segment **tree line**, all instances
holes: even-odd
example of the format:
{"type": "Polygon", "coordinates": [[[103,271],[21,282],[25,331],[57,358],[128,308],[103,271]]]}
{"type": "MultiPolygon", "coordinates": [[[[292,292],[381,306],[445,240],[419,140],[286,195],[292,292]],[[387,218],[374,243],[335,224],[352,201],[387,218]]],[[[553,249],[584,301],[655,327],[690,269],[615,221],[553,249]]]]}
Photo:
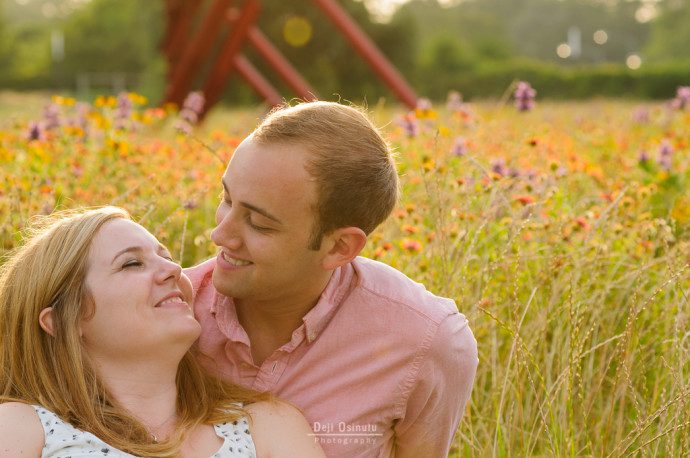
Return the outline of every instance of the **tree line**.
{"type": "MultiPolygon", "coordinates": [[[[455,88],[470,97],[499,97],[513,79],[533,78],[541,96],[582,97],[596,95],[665,97],[674,84],[688,84],[690,62],[690,4],[684,0],[665,0],[655,4],[641,1],[558,0],[467,0],[443,7],[434,0],[411,0],[385,22],[376,22],[362,1],[343,0],[339,1],[413,85],[419,94],[439,99],[455,88]],[[641,59],[640,69],[627,68],[626,58],[634,54],[641,59]],[[556,52],[560,44],[579,48],[566,58],[556,52]]],[[[25,89],[75,90],[79,74],[119,74],[132,76],[127,85],[155,99],[161,96],[165,84],[166,64],[160,45],[166,27],[163,1],[113,0],[92,0],[69,12],[44,18],[46,0],[23,1],[5,0],[0,21],[0,88],[25,89]]],[[[312,1],[263,0],[259,27],[323,97],[374,101],[391,95],[312,1]]],[[[225,100],[236,103],[253,103],[258,99],[246,85],[234,77],[228,84],[225,100]]],[[[245,54],[285,95],[291,94],[249,48],[245,54]]],[[[61,8],[60,2],[51,2],[61,8]]]]}

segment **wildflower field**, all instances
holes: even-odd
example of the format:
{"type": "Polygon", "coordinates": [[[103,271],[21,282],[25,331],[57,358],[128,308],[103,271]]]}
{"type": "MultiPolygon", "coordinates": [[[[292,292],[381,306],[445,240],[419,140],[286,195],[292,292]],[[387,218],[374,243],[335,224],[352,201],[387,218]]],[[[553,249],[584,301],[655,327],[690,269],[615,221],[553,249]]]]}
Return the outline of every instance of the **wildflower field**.
{"type": "MultiPolygon", "coordinates": [[[[478,343],[480,361],[472,397],[455,439],[451,456],[689,456],[690,452],[690,344],[688,291],[690,284],[690,107],[678,96],[672,103],[611,101],[517,103],[503,101],[468,104],[452,94],[446,107],[422,103],[414,113],[383,105],[368,108],[396,150],[404,196],[390,219],[372,235],[364,254],[392,265],[439,294],[454,298],[469,319],[478,343]]],[[[3,114],[0,120],[0,244],[5,254],[21,241],[21,230],[32,216],[68,207],[113,204],[125,207],[168,246],[181,263],[187,267],[215,253],[210,238],[222,172],[235,147],[264,113],[263,109],[214,111],[204,124],[192,129],[191,120],[170,108],[147,108],[145,99],[133,93],[100,98],[89,104],[55,96],[45,109],[3,114]]]]}

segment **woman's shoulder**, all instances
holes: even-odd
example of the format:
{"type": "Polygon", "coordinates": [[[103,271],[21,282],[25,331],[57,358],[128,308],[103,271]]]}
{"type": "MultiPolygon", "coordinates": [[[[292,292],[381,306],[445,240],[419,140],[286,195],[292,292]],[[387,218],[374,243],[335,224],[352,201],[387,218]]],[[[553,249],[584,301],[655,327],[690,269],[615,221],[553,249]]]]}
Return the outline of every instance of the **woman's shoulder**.
{"type": "Polygon", "coordinates": [[[315,443],[312,429],[300,410],[292,404],[278,400],[269,400],[248,404],[244,406],[251,419],[251,433],[259,456],[266,456],[277,457],[288,450],[292,452],[299,450],[299,456],[318,457],[324,456],[319,446],[315,443]]]}
{"type": "Polygon", "coordinates": [[[45,440],[43,428],[41,422],[34,406],[19,402],[5,402],[0,405],[0,445],[0,458],[22,456],[40,456],[45,440]]]}

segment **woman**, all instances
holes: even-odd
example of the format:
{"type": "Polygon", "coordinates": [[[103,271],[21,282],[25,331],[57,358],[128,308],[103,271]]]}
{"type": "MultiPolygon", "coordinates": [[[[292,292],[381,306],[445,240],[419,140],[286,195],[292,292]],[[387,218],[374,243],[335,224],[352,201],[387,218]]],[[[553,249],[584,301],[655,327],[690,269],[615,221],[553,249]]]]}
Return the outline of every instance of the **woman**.
{"type": "Polygon", "coordinates": [[[0,273],[0,457],[132,456],[163,457],[290,456],[323,456],[304,417],[292,406],[271,400],[269,396],[216,380],[202,371],[190,349],[201,331],[191,311],[191,285],[165,248],[122,209],[107,207],[88,211],[60,213],[34,232],[26,243],[2,267],[0,273]]]}

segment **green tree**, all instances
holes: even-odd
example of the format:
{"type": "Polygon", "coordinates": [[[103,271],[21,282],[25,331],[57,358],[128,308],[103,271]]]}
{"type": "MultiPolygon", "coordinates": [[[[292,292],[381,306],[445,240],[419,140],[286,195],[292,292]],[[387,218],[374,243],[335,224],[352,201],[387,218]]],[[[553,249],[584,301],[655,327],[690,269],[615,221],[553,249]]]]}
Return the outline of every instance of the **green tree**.
{"type": "Polygon", "coordinates": [[[678,1],[667,1],[664,5],[661,16],[652,23],[651,37],[645,51],[645,55],[653,61],[690,60],[690,3],[686,0],[678,1]]]}
{"type": "Polygon", "coordinates": [[[163,2],[158,1],[118,0],[93,0],[91,3],[69,16],[64,25],[65,41],[65,58],[59,69],[62,75],[75,76],[81,73],[122,73],[140,76],[159,64],[159,49],[165,17],[163,13],[163,2]]]}

